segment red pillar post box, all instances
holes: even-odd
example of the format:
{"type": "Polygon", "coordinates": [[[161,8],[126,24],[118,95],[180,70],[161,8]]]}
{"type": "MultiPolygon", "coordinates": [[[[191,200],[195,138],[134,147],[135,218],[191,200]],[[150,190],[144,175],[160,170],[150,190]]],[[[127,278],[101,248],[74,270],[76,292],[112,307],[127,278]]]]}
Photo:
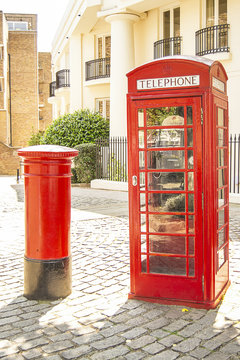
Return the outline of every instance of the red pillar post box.
{"type": "Polygon", "coordinates": [[[25,210],[25,245],[24,268],[24,295],[30,299],[56,299],[65,297],[71,293],[71,265],[70,242],[71,195],[71,159],[78,154],[77,150],[61,146],[49,145],[40,145],[25,148],[18,150],[18,155],[22,157],[24,161],[25,210]]]}
{"type": "Polygon", "coordinates": [[[214,308],[218,303],[229,285],[229,218],[228,155],[228,120],[227,75],[221,63],[198,57],[175,56],[158,59],[135,69],[128,74],[128,131],[130,242],[130,270],[131,286],[129,298],[133,298],[164,303],[188,305],[193,307],[214,308]]]}

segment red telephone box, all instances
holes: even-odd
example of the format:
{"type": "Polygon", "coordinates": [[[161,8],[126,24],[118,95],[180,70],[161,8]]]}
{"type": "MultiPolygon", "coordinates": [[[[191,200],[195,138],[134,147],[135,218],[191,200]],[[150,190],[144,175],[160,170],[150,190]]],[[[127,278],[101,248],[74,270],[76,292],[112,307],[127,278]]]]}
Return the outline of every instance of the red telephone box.
{"type": "Polygon", "coordinates": [[[172,304],[182,304],[196,307],[215,308],[229,285],[229,220],[228,155],[228,120],[227,75],[221,63],[198,57],[175,56],[156,60],[139,67],[128,73],[128,132],[129,154],[129,202],[130,224],[130,268],[131,286],[129,298],[172,304]]]}

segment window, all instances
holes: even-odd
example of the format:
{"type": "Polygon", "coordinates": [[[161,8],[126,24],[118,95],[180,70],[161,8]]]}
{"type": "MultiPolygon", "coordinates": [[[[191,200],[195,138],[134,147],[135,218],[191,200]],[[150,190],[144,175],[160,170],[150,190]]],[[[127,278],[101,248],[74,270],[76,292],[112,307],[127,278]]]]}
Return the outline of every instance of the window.
{"type": "Polygon", "coordinates": [[[227,0],[204,0],[203,13],[203,28],[196,32],[196,55],[202,55],[215,53],[220,52],[230,52],[229,42],[228,44],[229,30],[230,26],[227,22],[227,0]]]}
{"type": "Polygon", "coordinates": [[[166,11],[163,12],[163,38],[166,39],[172,37],[179,37],[180,35],[180,7],[179,7],[166,11]]]}
{"type": "Polygon", "coordinates": [[[28,22],[18,21],[8,21],[8,30],[11,31],[27,31],[28,29],[28,22]]]}
{"type": "Polygon", "coordinates": [[[110,119],[110,99],[108,98],[102,98],[100,99],[96,99],[96,111],[100,113],[101,116],[107,119],[110,119]]]}
{"type": "Polygon", "coordinates": [[[3,46],[0,46],[0,60],[3,60],[3,46]]]}
{"type": "Polygon", "coordinates": [[[205,0],[206,2],[206,27],[217,25],[227,24],[227,0],[205,0]]]}
{"type": "Polygon", "coordinates": [[[111,54],[111,36],[109,35],[103,35],[105,36],[101,36],[97,37],[97,53],[96,51],[97,57],[98,59],[103,58],[110,58],[111,54]]]}
{"type": "Polygon", "coordinates": [[[155,47],[154,52],[154,58],[156,58],[173,55],[181,55],[181,48],[180,25],[180,7],[176,7],[169,10],[163,11],[162,16],[162,39],[154,44],[155,47]]]}

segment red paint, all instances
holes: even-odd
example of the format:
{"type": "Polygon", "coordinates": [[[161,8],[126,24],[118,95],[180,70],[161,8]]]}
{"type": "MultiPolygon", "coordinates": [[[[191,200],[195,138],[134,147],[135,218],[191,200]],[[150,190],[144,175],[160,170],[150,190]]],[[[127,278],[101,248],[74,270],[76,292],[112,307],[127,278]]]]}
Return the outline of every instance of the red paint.
{"type": "Polygon", "coordinates": [[[39,259],[43,260],[64,258],[70,255],[70,230],[71,208],[71,159],[78,154],[77,150],[60,146],[48,145],[34,146],[18,150],[18,155],[24,158],[25,212],[25,257],[32,259],[39,259]]]}
{"type": "Polygon", "coordinates": [[[128,74],[128,96],[129,193],[130,237],[130,268],[131,288],[129,297],[165,303],[184,304],[197,307],[214,308],[229,285],[229,270],[228,249],[229,237],[228,164],[228,105],[226,91],[227,74],[220,62],[212,62],[199,58],[190,58],[176,57],[157,60],[139,67],[128,74]],[[199,75],[200,83],[183,87],[155,88],[156,83],[163,84],[164,80],[152,80],[195,75],[199,75]],[[163,124],[160,119],[156,125],[158,110],[162,114],[177,107],[180,115],[177,125],[173,122],[173,114],[163,124]],[[184,204],[172,210],[166,201],[172,197],[185,199],[184,204]],[[137,80],[144,80],[147,85],[150,78],[154,88],[150,89],[137,89],[137,80]],[[224,83],[225,92],[211,86],[213,77],[224,83]],[[170,136],[177,138],[174,131],[183,139],[176,146],[170,136]],[[218,203],[218,193],[224,193],[225,198],[224,202],[218,203]],[[188,110],[192,107],[192,125],[188,119],[188,110]],[[137,176],[137,186],[132,185],[132,176],[137,176]],[[141,229],[141,216],[146,223],[146,229],[141,229]],[[139,157],[144,157],[145,164],[140,168],[139,157]],[[138,123],[138,111],[142,111],[141,119],[142,123],[138,123]],[[168,186],[163,181],[172,177],[176,180],[169,180],[168,186]],[[145,188],[138,183],[145,178],[145,188]],[[145,203],[145,208],[140,206],[140,197],[145,203]],[[174,181],[179,181],[179,187],[175,188],[174,181]],[[193,168],[189,168],[189,161],[193,161],[193,168]],[[148,113],[153,122],[147,122],[148,113]],[[218,183],[221,176],[225,183],[218,183]],[[145,259],[141,265],[141,256],[145,259]],[[141,245],[146,239],[146,246],[141,245]],[[190,180],[194,178],[194,183],[190,180]]]}

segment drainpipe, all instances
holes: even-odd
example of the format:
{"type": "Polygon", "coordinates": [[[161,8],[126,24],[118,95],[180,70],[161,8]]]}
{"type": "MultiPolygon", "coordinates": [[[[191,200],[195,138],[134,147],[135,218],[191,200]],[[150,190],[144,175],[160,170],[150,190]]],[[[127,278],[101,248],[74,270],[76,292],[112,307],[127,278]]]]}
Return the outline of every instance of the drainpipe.
{"type": "Polygon", "coordinates": [[[10,54],[8,54],[9,66],[9,111],[10,127],[10,141],[9,145],[12,146],[12,117],[11,100],[11,59],[10,54]]]}

